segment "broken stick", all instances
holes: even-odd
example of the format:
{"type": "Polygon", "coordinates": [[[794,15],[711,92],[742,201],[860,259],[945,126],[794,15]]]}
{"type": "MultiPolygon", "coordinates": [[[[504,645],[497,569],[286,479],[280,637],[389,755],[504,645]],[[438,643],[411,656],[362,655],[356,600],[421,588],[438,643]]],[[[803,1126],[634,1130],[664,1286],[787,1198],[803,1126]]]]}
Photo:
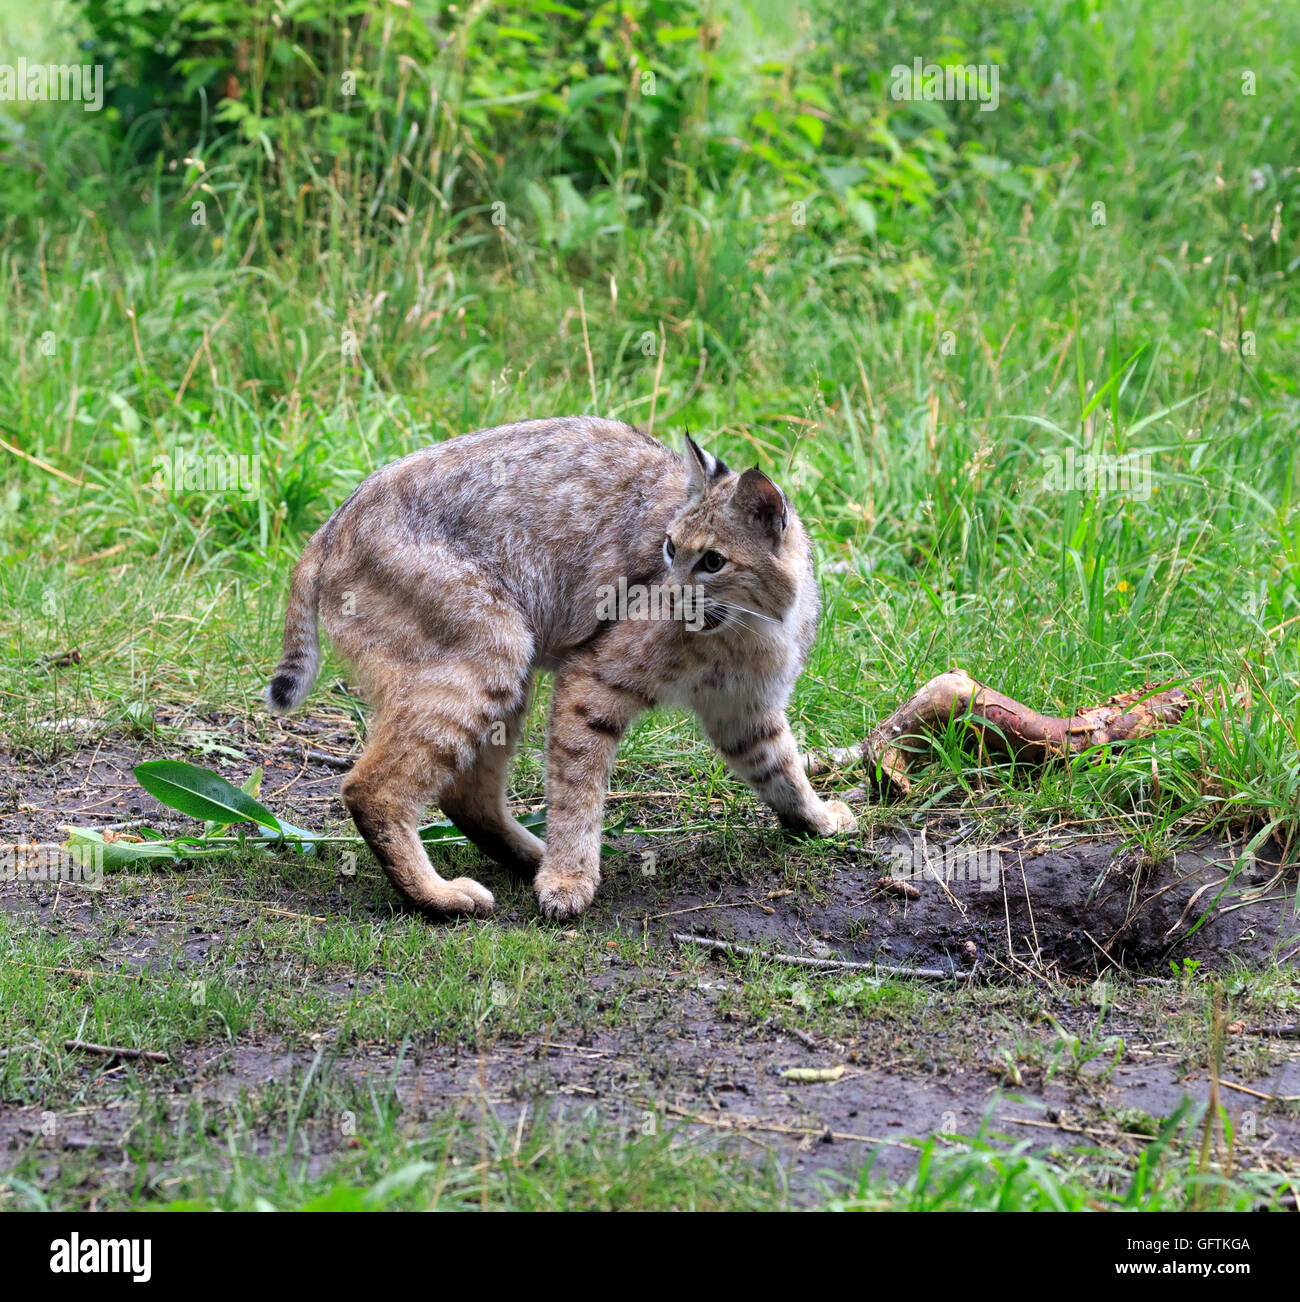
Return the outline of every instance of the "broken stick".
{"type": "Polygon", "coordinates": [[[1036,764],[1093,747],[1138,738],[1178,722],[1194,700],[1198,686],[1140,690],[1113,695],[1103,704],[1083,709],[1068,717],[1047,716],[975,680],[959,667],[931,679],[887,718],[876,725],[859,748],[840,748],[804,756],[805,767],[811,776],[859,762],[880,770],[884,782],[895,794],[906,795],[912,786],[906,772],[925,748],[922,740],[959,717],[972,726],[987,750],[1036,764]]]}
{"type": "Polygon", "coordinates": [[[970,979],[971,973],[938,968],[866,963],[843,959],[828,959],[771,952],[753,946],[683,933],[672,933],[674,943],[745,956],[756,955],[791,965],[828,970],[857,970],[870,972],[874,975],[908,977],[924,979],[965,981],[970,979]]]}
{"type": "Polygon", "coordinates": [[[141,1059],[153,1062],[170,1063],[168,1055],[162,1052],[118,1046],[104,1045],[71,1039],[64,1041],[64,1049],[73,1050],[126,1059],[141,1059]]]}

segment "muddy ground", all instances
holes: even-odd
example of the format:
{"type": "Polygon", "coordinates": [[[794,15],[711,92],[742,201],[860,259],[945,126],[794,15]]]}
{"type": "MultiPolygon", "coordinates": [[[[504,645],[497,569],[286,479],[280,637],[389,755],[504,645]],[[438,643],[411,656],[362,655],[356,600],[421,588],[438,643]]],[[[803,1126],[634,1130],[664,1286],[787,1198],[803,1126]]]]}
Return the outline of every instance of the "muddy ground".
{"type": "MultiPolygon", "coordinates": [[[[1183,1097],[1207,1098],[1210,1055],[1201,1029],[1182,1016],[1189,981],[1292,963],[1300,949],[1294,869],[1262,857],[1242,865],[1242,845],[1202,840],[1157,863],[1104,837],[1035,832],[978,845],[960,814],[865,820],[863,834],[808,862],[755,805],[751,827],[669,837],[624,833],[581,935],[611,938],[591,980],[601,1008],[617,1007],[617,1018],[585,1022],[575,1037],[551,1025],[473,1045],[435,1037],[409,1044],[252,1038],[176,1052],[151,1087],[179,1108],[196,1093],[218,1100],[302,1076],[323,1049],[336,1074],[389,1081],[413,1123],[444,1110],[490,1107],[508,1125],[527,1109],[592,1107],[619,1125],[678,1125],[710,1142],[743,1133],[743,1144],[788,1166],[797,1192],[818,1189],[823,1171],[851,1174],[875,1151],[879,1171],[900,1179],[916,1162],[912,1140],[938,1131],[969,1136],[989,1114],[998,1133],[1055,1145],[1099,1145],[1133,1153],[1183,1097]],[[707,956],[677,936],[752,946],[794,958],[921,967],[948,975],[919,983],[920,994],[875,1016],[814,1022],[799,1016],[799,991],[818,983],[872,979],[870,972],[789,965],[789,989],[765,1006],[747,989],[744,963],[725,953],[707,956]],[[844,1066],[836,1082],[793,1085],[784,1069],[844,1066]]],[[[157,806],[132,780],[132,764],[165,755],[207,764],[238,782],[255,762],[265,766],[264,801],[302,827],[344,826],[337,788],[355,743],[346,718],[326,715],[286,722],[201,718],[159,737],[91,736],[0,752],[0,842],[60,840],[63,824],[102,827],[144,816],[177,831],[186,821],[157,806]]],[[[152,873],[146,890],[105,889],[93,902],[25,884],[0,885],[0,909],[70,937],[99,936],[104,967],[194,967],[220,959],[222,946],[259,912],[372,924],[383,912],[353,897],[346,882],[317,891],[296,882],[260,884],[254,900],[195,905],[185,870],[152,873]]],[[[1294,985],[1282,1010],[1235,1011],[1223,1068],[1225,1098],[1259,1166],[1294,1170],[1300,1150],[1300,1043],[1277,1024],[1295,1021],[1294,985]]],[[[0,1167],[32,1144],[45,1108],[16,1088],[0,1096],[0,1167]]],[[[84,1108],[61,1129],[74,1151],[113,1154],[121,1119],[108,1108],[84,1108]]],[[[484,864],[479,876],[499,894],[501,923],[527,925],[533,914],[527,891],[500,893],[499,870],[484,864]]],[[[675,811],[652,799],[619,807],[631,826],[671,825],[675,811]]],[[[6,1027],[7,1045],[40,1038],[40,1026],[6,1027]]],[[[327,1160],[334,1140],[319,1136],[319,1160],[327,1160]]]]}

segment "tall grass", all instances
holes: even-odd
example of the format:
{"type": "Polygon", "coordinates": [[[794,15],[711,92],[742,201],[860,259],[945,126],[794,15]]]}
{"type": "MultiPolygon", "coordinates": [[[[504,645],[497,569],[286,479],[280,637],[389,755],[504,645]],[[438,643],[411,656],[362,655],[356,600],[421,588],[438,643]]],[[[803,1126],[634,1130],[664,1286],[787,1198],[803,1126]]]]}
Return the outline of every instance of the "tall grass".
{"type": "MultiPolygon", "coordinates": [[[[795,708],[807,740],[845,742],[925,678],[956,661],[1013,694],[1060,709],[1147,681],[1201,677],[1224,687],[1227,706],[1105,763],[1076,763],[1029,790],[1018,776],[942,759],[920,799],[993,786],[1011,805],[1119,818],[1128,827],[1245,823],[1290,838],[1297,825],[1297,639],[1300,635],[1294,207],[1298,14],[1258,3],[1194,12],[1170,1],[1038,0],[1025,6],[813,5],[806,26],[737,6],[679,7],[703,32],[672,36],[665,3],[646,7],[635,46],[657,74],[654,92],[598,42],[585,71],[540,65],[499,30],[525,18],[509,6],[476,5],[420,63],[401,62],[382,26],[350,49],[341,22],[295,72],[255,42],[241,100],[198,116],[187,135],[156,115],[107,123],[68,105],[5,106],[0,257],[0,540],[0,697],[11,736],[30,741],[55,714],[115,719],[161,699],[249,710],[273,657],[281,593],[297,547],[364,474],[410,448],[496,421],[587,409],[647,424],[667,438],[688,427],[732,461],[756,460],[781,478],[814,531],[825,570],[827,621],[795,708]],[[1000,108],[891,100],[888,68],[916,57],[998,64],[1000,108]],[[159,492],[153,476],[176,449],[257,457],[257,493],[159,492]],[[1050,473],[1071,452],[1150,466],[1140,491],[1061,486],[1050,473]],[[75,644],[83,664],[54,672],[39,660],[75,644]],[[317,87],[311,111],[291,111],[288,85],[317,87]],[[367,92],[349,107],[336,89],[350,69],[367,92]]],[[[29,48],[68,48],[79,13],[58,9],[43,31],[12,3],[2,21],[29,48]]],[[[691,731],[643,727],[625,763],[679,754],[691,731]]]]}

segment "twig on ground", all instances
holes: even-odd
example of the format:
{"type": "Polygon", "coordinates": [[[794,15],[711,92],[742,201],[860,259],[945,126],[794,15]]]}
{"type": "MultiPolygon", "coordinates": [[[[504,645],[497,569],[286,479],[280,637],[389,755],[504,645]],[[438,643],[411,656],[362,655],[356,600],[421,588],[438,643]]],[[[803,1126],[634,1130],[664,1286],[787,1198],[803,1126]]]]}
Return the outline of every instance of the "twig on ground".
{"type": "Polygon", "coordinates": [[[712,1119],[704,1117],[673,1104],[665,1104],[665,1111],[696,1124],[741,1132],[749,1130],[788,1135],[794,1135],[885,1145],[909,1150],[914,1152],[918,1151],[918,1145],[888,1138],[834,1131],[828,1127],[821,1129],[783,1125],[751,1117],[739,1116],[712,1119]]]}
{"type": "Polygon", "coordinates": [[[1289,1103],[1300,1102],[1300,1095],[1277,1095],[1271,1094],[1229,1081],[1220,1079],[1218,1083],[1223,1087],[1229,1088],[1262,1100],[1270,1102],[1280,1102],[1289,1103]]]}
{"type": "Polygon", "coordinates": [[[755,955],[794,965],[827,970],[858,970],[880,975],[911,977],[927,979],[964,981],[970,979],[971,973],[932,968],[888,965],[782,954],[751,946],[674,932],[672,939],[677,943],[746,956],[755,955]]]}
{"type": "Polygon", "coordinates": [[[340,771],[350,770],[355,762],[355,757],[335,755],[329,752],[303,747],[299,752],[304,761],[315,762],[340,771]]]}
{"type": "Polygon", "coordinates": [[[1110,1130],[1095,1127],[1075,1126],[1062,1122],[1052,1122],[1026,1118],[1007,1116],[999,1119],[1004,1123],[1051,1129],[1070,1134],[1085,1134],[1090,1137],[1111,1140],[1124,1139],[1147,1143],[1153,1142],[1156,1137],[1137,1132],[1110,1130]]]}
{"type": "Polygon", "coordinates": [[[65,1049],[127,1059],[140,1059],[152,1062],[170,1063],[168,1054],[158,1051],[135,1049],[127,1047],[103,1045],[71,1039],[63,1041],[65,1049]]]}

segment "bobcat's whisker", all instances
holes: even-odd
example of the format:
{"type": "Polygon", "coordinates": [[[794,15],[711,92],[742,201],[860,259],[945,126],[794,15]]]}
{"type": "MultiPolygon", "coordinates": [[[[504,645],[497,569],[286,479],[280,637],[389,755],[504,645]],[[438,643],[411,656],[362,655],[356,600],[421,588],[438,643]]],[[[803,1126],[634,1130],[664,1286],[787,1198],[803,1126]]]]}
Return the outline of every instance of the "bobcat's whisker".
{"type": "Polygon", "coordinates": [[[747,622],[735,610],[727,610],[718,626],[722,628],[728,625],[741,628],[759,634],[763,631],[758,627],[747,622]]]}
{"type": "Polygon", "coordinates": [[[723,603],[733,610],[740,611],[766,621],[772,624],[781,625],[782,621],[758,611],[747,608],[734,603],[723,603]]]}
{"type": "Polygon", "coordinates": [[[752,616],[780,627],[781,622],[763,614],[740,605],[714,598],[706,609],[722,612],[723,619],[718,624],[719,629],[729,624],[761,635],[766,631],[742,616],[752,616]]]}

